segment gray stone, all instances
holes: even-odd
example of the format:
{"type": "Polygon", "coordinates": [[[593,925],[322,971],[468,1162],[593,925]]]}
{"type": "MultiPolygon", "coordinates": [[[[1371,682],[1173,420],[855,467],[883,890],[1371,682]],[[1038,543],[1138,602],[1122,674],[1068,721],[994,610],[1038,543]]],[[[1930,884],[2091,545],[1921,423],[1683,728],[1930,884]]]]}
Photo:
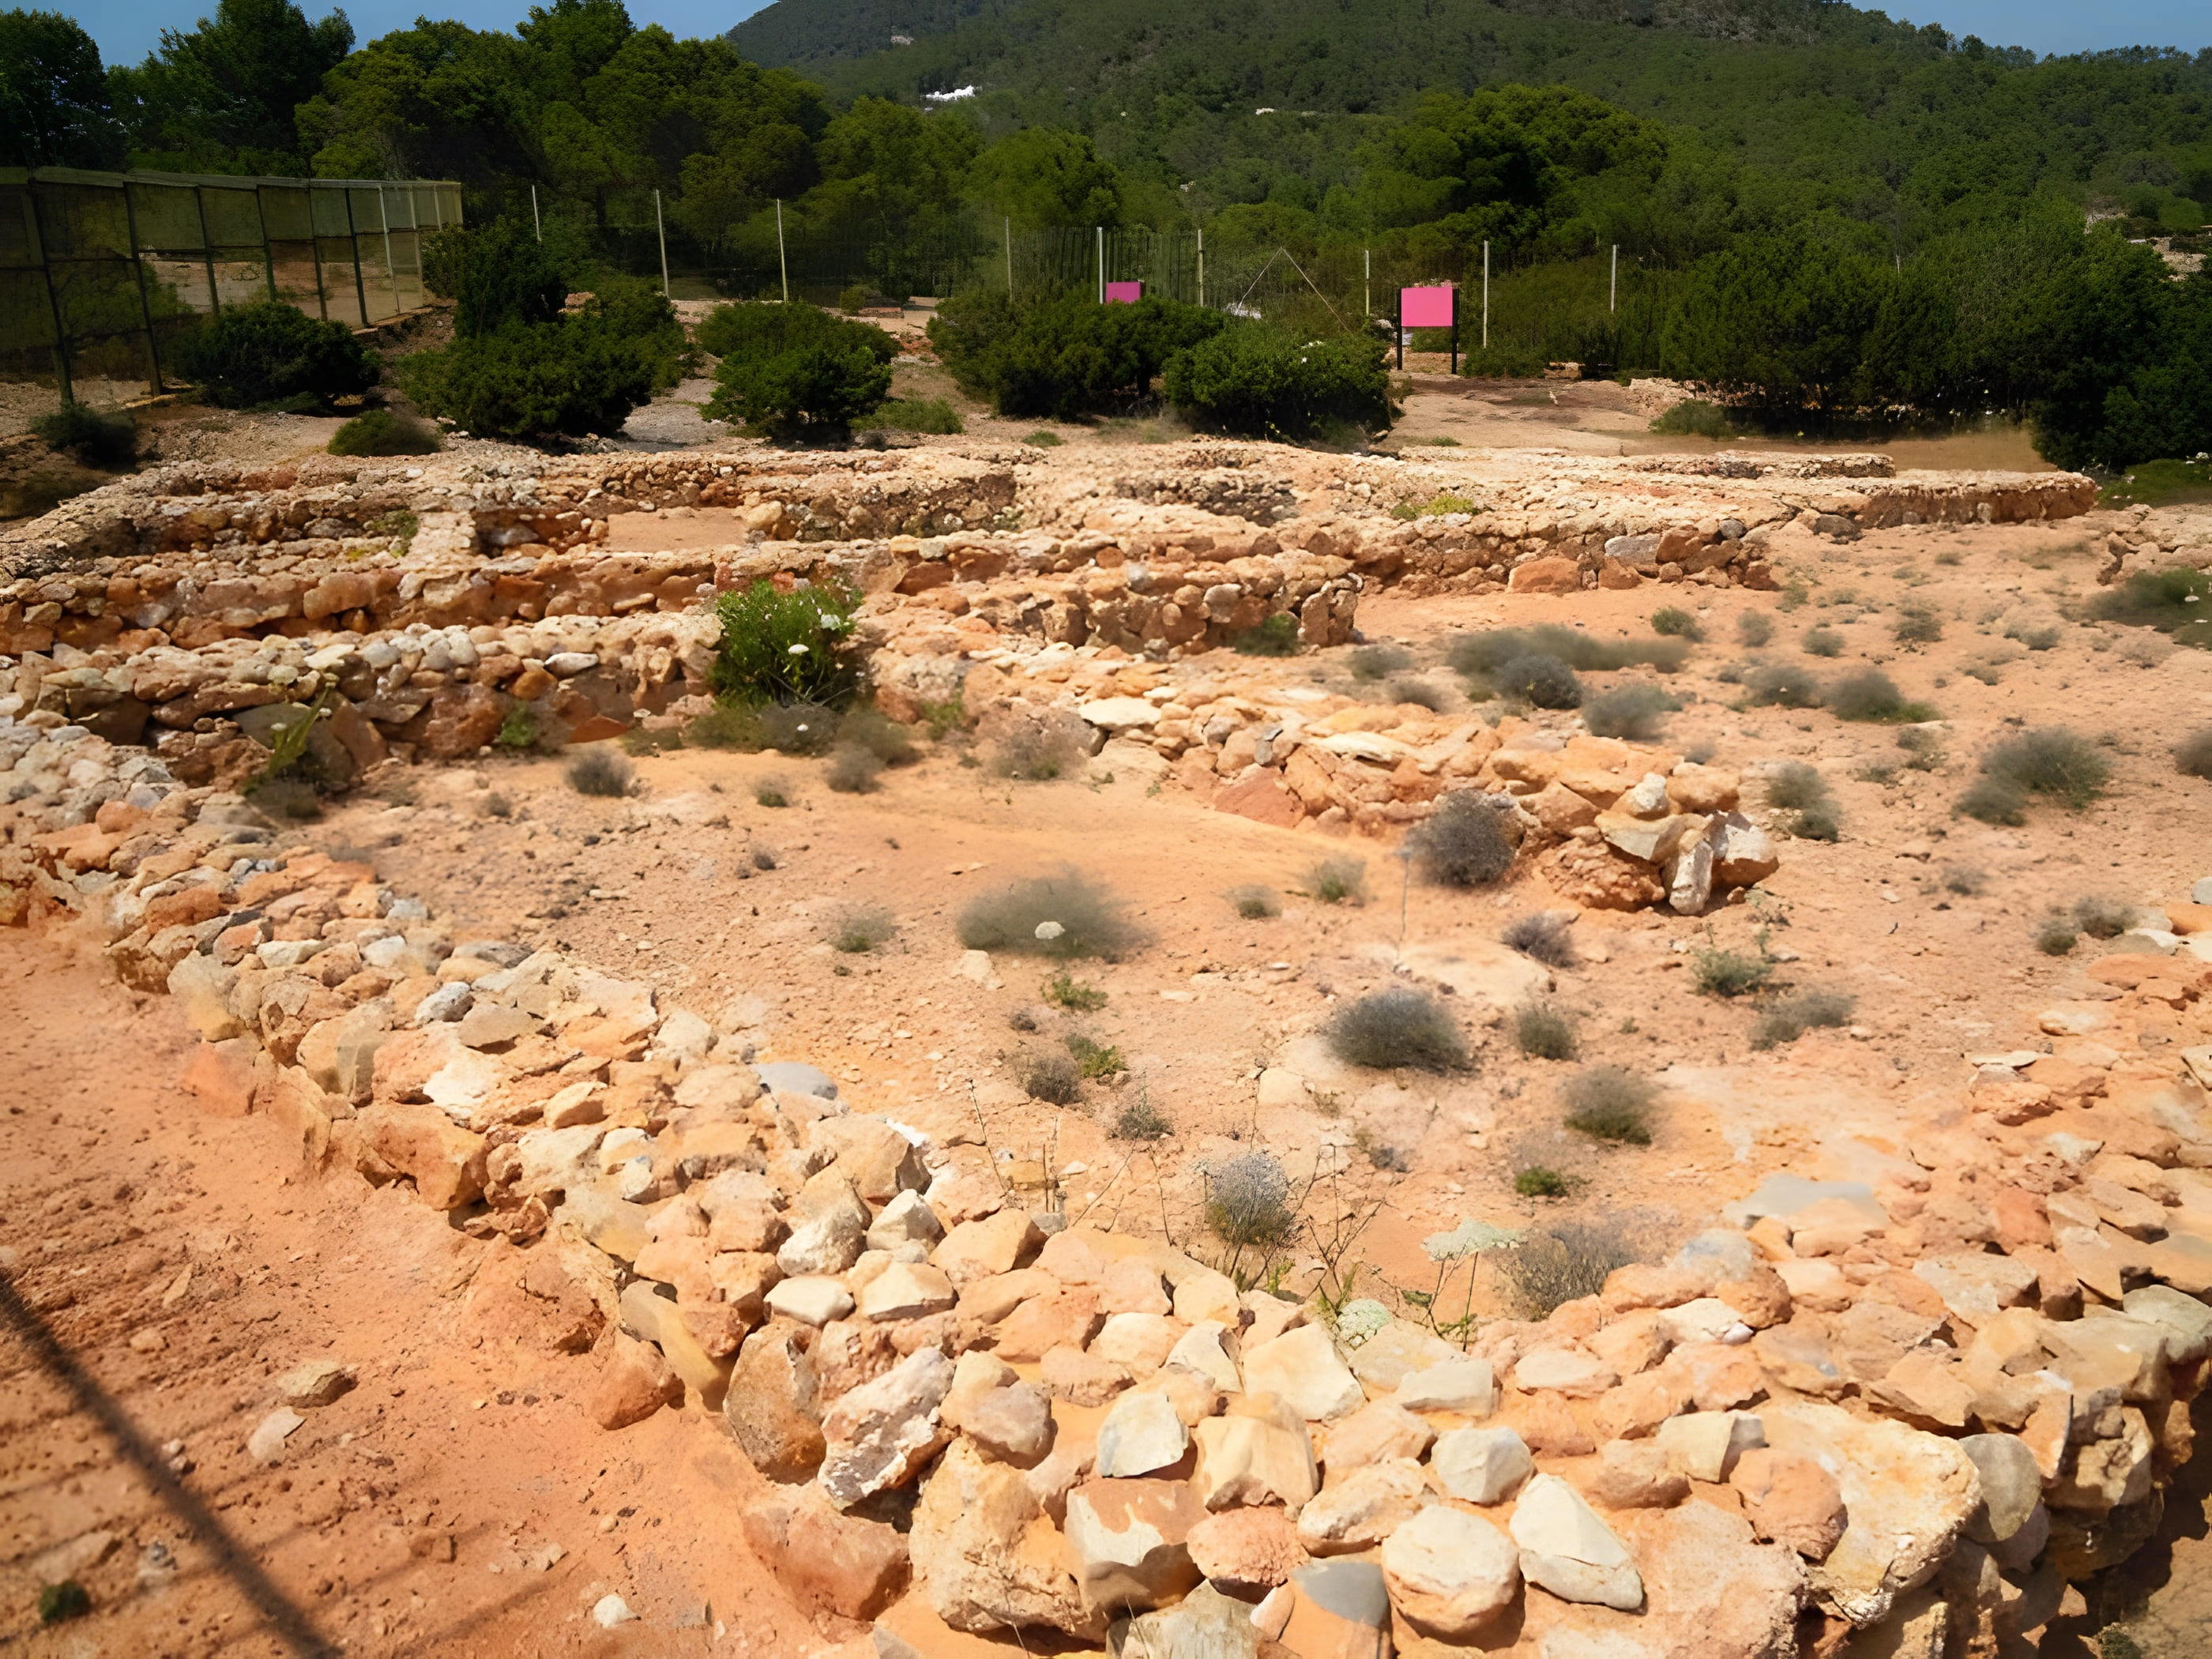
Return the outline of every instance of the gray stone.
{"type": "Polygon", "coordinates": [[[1452,1358],[1407,1375],[1398,1385],[1394,1402],[1410,1411],[1448,1411],[1485,1417],[1496,1408],[1497,1389],[1491,1361],[1472,1356],[1452,1358]]]}
{"type": "MultiPolygon", "coordinates": [[[[1249,1605],[1221,1592],[1209,1583],[1202,1583],[1175,1607],[1144,1613],[1131,1621],[1122,1638],[1119,1659],[1256,1659],[1260,1638],[1249,1605]]],[[[904,1659],[904,1656],[879,1655],[879,1659],[904,1659]]]]}
{"type": "Polygon", "coordinates": [[[830,1275],[799,1275],[782,1279],[766,1292],[764,1302],[769,1311],[817,1328],[854,1311],[854,1299],[841,1279],[830,1275]]]}
{"type": "Polygon", "coordinates": [[[840,1274],[851,1268],[861,1253],[865,1242],[865,1212],[855,1200],[847,1204],[831,1203],[799,1223],[777,1250],[778,1267],[788,1276],[840,1274]]]}
{"type": "Polygon", "coordinates": [[[838,1085],[828,1074],[818,1068],[801,1062],[776,1061],[760,1064],[755,1069],[763,1088],[773,1092],[809,1095],[828,1101],[838,1098],[838,1085]]]}
{"type": "Polygon", "coordinates": [[[1533,1456],[1521,1436],[1510,1427],[1459,1429],[1440,1435],[1431,1452],[1431,1465],[1448,1495],[1463,1501],[1489,1505],[1502,1501],[1534,1471],[1533,1456]]]}
{"type": "Polygon", "coordinates": [[[453,981],[443,985],[423,998],[417,1007],[412,1021],[417,1026],[457,1021],[472,1006],[474,993],[467,983],[453,981]]]}
{"type": "Polygon", "coordinates": [[[2164,1334],[2166,1361],[2171,1365],[2186,1364],[2212,1353],[2212,1309],[2198,1299],[2166,1285],[2153,1285],[2129,1291],[2121,1299],[2121,1308],[2129,1317],[2155,1328],[2164,1334]]]}
{"type": "Polygon", "coordinates": [[[283,1456],[287,1438],[305,1423],[305,1419],[289,1407],[283,1407],[267,1414],[256,1426],[247,1438],[246,1449],[256,1462],[264,1464],[275,1462],[283,1456]]]}
{"type": "Polygon", "coordinates": [[[1983,1504],[1967,1522],[1966,1534],[1977,1542],[1996,1546],[2014,1537],[2042,1502],[2042,1480],[2033,1454],[2025,1441],[2007,1433],[1984,1433],[1966,1437],[1957,1443],[1980,1475],[1983,1504]]]}
{"type": "Polygon", "coordinates": [[[1871,1186],[1864,1182],[1844,1181],[1816,1181],[1788,1173],[1778,1173],[1767,1176],[1749,1197],[1724,1207],[1723,1212],[1733,1225],[1746,1226],[1763,1217],[1771,1215],[1786,1218],[1825,1199],[1839,1198],[1857,1205],[1871,1207],[1879,1218],[1876,1224],[1887,1225],[1886,1212],[1881,1212],[1871,1186]]]}
{"type": "Polygon", "coordinates": [[[1311,1555],[1324,1556],[1348,1553],[1375,1547],[1434,1500],[1419,1463],[1411,1458],[1387,1460],[1357,1470],[1325,1489],[1299,1510],[1296,1524],[1297,1539],[1311,1555]]]}
{"type": "Polygon", "coordinates": [[[279,1378],[275,1387],[278,1398],[287,1406],[302,1410],[327,1406],[356,1386],[356,1377],[353,1369],[338,1361],[323,1359],[306,1361],[279,1378]]]}
{"type": "Polygon", "coordinates": [[[1358,1410],[1366,1401],[1358,1381],[1340,1355],[1327,1328],[1317,1324],[1296,1328],[1273,1340],[1248,1347],[1243,1355],[1243,1373],[1245,1388],[1251,1392],[1273,1394],[1308,1421],[1322,1420],[1358,1410]]]}
{"type": "Polygon", "coordinates": [[[866,1249],[889,1250],[903,1243],[935,1243],[943,1235],[944,1228],[919,1191],[901,1190],[878,1212],[865,1234],[866,1249]]]}

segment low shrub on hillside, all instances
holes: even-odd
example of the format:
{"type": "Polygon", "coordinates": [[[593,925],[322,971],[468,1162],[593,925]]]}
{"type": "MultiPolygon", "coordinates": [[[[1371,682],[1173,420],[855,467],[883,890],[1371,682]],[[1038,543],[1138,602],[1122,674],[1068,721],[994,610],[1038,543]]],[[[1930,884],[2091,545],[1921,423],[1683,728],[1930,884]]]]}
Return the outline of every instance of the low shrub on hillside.
{"type": "Polygon", "coordinates": [[[1642,741],[1657,736],[1667,714],[1679,710],[1681,705],[1674,696],[1655,684],[1632,684],[1615,687],[1588,700],[1582,707],[1585,727],[1595,736],[1642,741]]]}
{"type": "Polygon", "coordinates": [[[1701,626],[1692,613],[1678,606],[1664,606],[1652,613],[1649,622],[1654,633],[1662,636],[1676,637],[1693,641],[1702,641],[1705,635],[1701,626]]]}
{"type": "Polygon", "coordinates": [[[1752,1033],[1752,1046],[1757,1049],[1768,1049],[1791,1042],[1809,1029],[1841,1028],[1850,1023],[1855,1000],[1847,994],[1830,990],[1813,989],[1779,998],[1763,1012],[1752,1033]]]}
{"type": "Polygon", "coordinates": [[[957,434],[964,432],[964,422],[957,410],[945,399],[888,399],[872,412],[862,416],[852,422],[854,430],[887,430],[935,434],[957,434]]]}
{"type": "Polygon", "coordinates": [[[859,597],[833,576],[817,582],[786,591],[764,580],[722,595],[716,604],[720,635],[710,679],[716,695],[746,702],[840,708],[854,698],[860,686],[864,658],[854,636],[859,597]]]}
{"type": "Polygon", "coordinates": [[[2100,593],[2089,610],[2095,619],[2154,629],[2170,635],[2179,643],[2212,648],[2212,572],[2179,568],[2161,572],[2137,572],[2118,586],[2100,593]]]}
{"type": "Polygon", "coordinates": [[[1641,1259],[1638,1250],[1617,1226],[1610,1223],[1588,1224],[1564,1223],[1527,1236],[1516,1248],[1492,1254],[1520,1312],[1540,1320],[1565,1304],[1598,1294],[1611,1273],[1641,1259]]]}
{"type": "Polygon", "coordinates": [[[957,926],[957,936],[964,948],[1065,958],[1096,957],[1115,961],[1136,948],[1141,936],[1117,901],[1073,871],[1024,880],[975,899],[960,912],[957,926]]]}
{"type": "Polygon", "coordinates": [[[1735,622],[1736,635],[1741,643],[1752,647],[1764,647],[1771,641],[1774,631],[1771,618],[1763,612],[1748,611],[1738,614],[1735,622]]]}
{"type": "Polygon", "coordinates": [[[1205,1212],[1209,1228],[1227,1244],[1238,1247],[1273,1247],[1287,1243],[1295,1234],[1297,1218],[1291,1203],[1291,1182],[1280,1162],[1267,1153],[1254,1152],[1205,1170],[1206,1194],[1205,1212]]]}
{"type": "Polygon", "coordinates": [[[1000,416],[1075,419],[1087,415],[1124,413],[1147,398],[1168,360],[1224,329],[1228,320],[1218,311],[1152,296],[1133,305],[1103,305],[1080,294],[1010,301],[1005,293],[976,289],[947,298],[927,326],[930,341],[964,391],[991,402],[1000,416]]]}
{"type": "Polygon", "coordinates": [[[665,340],[628,334],[617,314],[587,312],[540,324],[512,323],[493,332],[457,338],[451,346],[403,358],[398,367],[398,381],[416,406],[472,435],[524,440],[617,433],[635,409],[649,401],[668,368],[665,340]]]}
{"type": "Polygon", "coordinates": [[[566,769],[567,781],[576,793],[588,796],[618,798],[628,794],[633,787],[635,775],[631,764],[617,751],[602,744],[586,748],[573,757],[566,769]]]}
{"type": "Polygon", "coordinates": [[[1820,707],[1825,693],[1818,677],[1807,669],[1793,664],[1763,664],[1750,669],[1744,677],[1747,703],[1756,706],[1769,706],[1802,709],[1820,707]]]}
{"type": "Polygon", "coordinates": [[[344,456],[421,455],[441,450],[443,442],[435,429],[422,422],[387,410],[370,410],[346,422],[327,443],[328,453],[344,456]]]}
{"type": "Polygon", "coordinates": [[[1572,915],[1565,912],[1538,912],[1516,919],[1501,932],[1499,939],[1510,948],[1554,968],[1571,967],[1577,960],[1571,940],[1572,915]]]}
{"type": "Polygon", "coordinates": [[[2198,729],[2183,739],[2172,750],[2176,769],[2185,775],[2212,781],[2212,726],[2198,729]]]}
{"type": "Polygon", "coordinates": [[[1406,988],[1392,988],[1362,997],[1340,1007],[1327,1025],[1326,1036],[1332,1051],[1345,1063],[1380,1069],[1407,1068],[1437,1073],[1458,1070],[1467,1063],[1468,1052],[1460,1030],[1440,1004],[1425,994],[1406,988]]]}
{"type": "Polygon", "coordinates": [[[1678,403],[1651,421],[1650,429],[1655,434],[1668,435],[1694,435],[1715,439],[1727,438],[1731,431],[1725,410],[1709,400],[1692,398],[1678,403]]]}
{"type": "Polygon", "coordinates": [[[1578,678],[1566,664],[1550,655],[1530,653],[1516,657],[1500,665],[1489,678],[1493,688],[1504,696],[1521,699],[1535,708],[1559,710],[1577,708],[1583,700],[1583,688],[1578,678]]]}
{"type": "Polygon", "coordinates": [[[1539,1000],[1522,1004],[1515,1011],[1513,1026],[1516,1045],[1524,1057],[1555,1060],[1572,1060],[1578,1051],[1578,1040],[1573,1020],[1555,1004],[1539,1000]]]}
{"type": "Polygon", "coordinates": [[[707,417],[747,427],[780,441],[834,440],[849,434],[854,422],[878,409],[889,394],[896,344],[884,331],[803,304],[771,303],[720,306],[700,326],[699,344],[722,359],[714,372],[716,391],[702,411],[707,417]]]}
{"type": "Polygon", "coordinates": [[[70,455],[85,465],[111,468],[128,466],[136,458],[137,433],[135,419],[126,412],[108,416],[72,401],[53,414],[33,420],[30,431],[52,451],[70,455]]]}
{"type": "Polygon", "coordinates": [[[833,915],[827,930],[828,941],[841,953],[857,954],[867,953],[896,936],[897,924],[889,910],[879,905],[858,905],[843,908],[833,915]]]}
{"type": "Polygon", "coordinates": [[[1656,1090],[1649,1080],[1619,1066],[1595,1066],[1571,1079],[1559,1092],[1567,1127],[1596,1139],[1642,1146],[1651,1144],[1650,1113],[1656,1090]]]}
{"type": "Polygon", "coordinates": [[[1981,769],[1985,775],[2021,793],[2058,800],[2079,811],[2103,795],[2111,778],[2112,764],[2097,745],[2065,726],[2035,728],[1996,745],[1984,758],[1981,769]]]}
{"type": "Polygon", "coordinates": [[[1306,878],[1308,895],[1327,904],[1363,904],[1366,896],[1365,862],[1345,855],[1326,859],[1315,865],[1306,878]]]}
{"type": "Polygon", "coordinates": [[[1412,653],[1399,646],[1383,642],[1358,647],[1348,657],[1349,671],[1355,680],[1370,683],[1382,681],[1413,666],[1415,659],[1412,653]]]}
{"type": "Polygon", "coordinates": [[[1921,724],[1936,719],[1936,711],[1928,703],[1907,701],[1894,682],[1880,669],[1870,667],[1844,676],[1827,690],[1826,705],[1836,716],[1845,720],[1921,724]]]}
{"type": "Polygon", "coordinates": [[[1542,624],[1532,627],[1486,629],[1455,636],[1446,647],[1446,659],[1455,672],[1471,678],[1493,680],[1500,669],[1516,658],[1534,655],[1548,657],[1581,672],[1608,672],[1645,665],[1662,673],[1675,672],[1689,658],[1690,642],[1680,639],[1601,640],[1582,630],[1559,624],[1542,624]]]}
{"type": "Polygon", "coordinates": [[[1464,889],[1494,884],[1512,866],[1516,850],[1506,835],[1503,816],[1474,791],[1461,789],[1438,799],[1431,816],[1409,836],[1414,857],[1425,879],[1437,884],[1464,889]]]}

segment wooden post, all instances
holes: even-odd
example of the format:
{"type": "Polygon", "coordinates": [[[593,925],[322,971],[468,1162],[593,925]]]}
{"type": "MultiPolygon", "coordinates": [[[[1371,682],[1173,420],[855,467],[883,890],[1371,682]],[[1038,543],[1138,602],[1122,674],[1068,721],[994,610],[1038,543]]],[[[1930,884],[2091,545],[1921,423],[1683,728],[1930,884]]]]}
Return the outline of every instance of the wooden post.
{"type": "Polygon", "coordinates": [[[1198,303],[1202,307],[1206,302],[1206,289],[1202,225],[1196,228],[1196,276],[1198,293],[1198,303]]]}
{"type": "Polygon", "coordinates": [[[668,269],[665,252],[665,232],[662,212],[661,192],[656,186],[653,191],[656,216],[656,232],[658,242],[665,299],[671,298],[668,269]]]}
{"type": "Polygon", "coordinates": [[[40,273],[46,288],[55,337],[54,354],[59,394],[65,407],[75,403],[65,319],[54,286],[51,264],[51,243],[45,227],[38,179],[34,173],[27,178],[26,193],[32,222],[30,227],[39,250],[40,273]]]}
{"type": "Polygon", "coordinates": [[[204,201],[204,186],[195,185],[193,190],[201,232],[204,264],[210,289],[210,314],[219,314],[221,307],[204,201]]]}
{"type": "Polygon", "coordinates": [[[1481,345],[1486,353],[1488,348],[1491,272],[1490,243],[1486,239],[1483,245],[1483,278],[1481,328],[1481,345]]]}
{"type": "Polygon", "coordinates": [[[1401,372],[1404,368],[1404,328],[1402,300],[1403,291],[1402,285],[1393,289],[1396,297],[1394,301],[1394,333],[1396,354],[1396,366],[1401,372]]]}
{"type": "Polygon", "coordinates": [[[537,240],[542,244],[542,223],[540,218],[537,189],[533,182],[530,186],[530,190],[533,218],[533,231],[537,240]]]}
{"type": "Polygon", "coordinates": [[[1449,358],[1449,373],[1456,376],[1460,339],[1460,287],[1455,282],[1451,288],[1451,319],[1449,358]]]}
{"type": "Polygon", "coordinates": [[[157,396],[164,390],[156,342],[145,283],[145,274],[136,225],[135,208],[127,179],[122,187],[126,215],[126,234],[141,313],[148,371],[149,393],[157,396]]]}
{"type": "Polygon", "coordinates": [[[778,198],[775,202],[779,256],[779,264],[782,299],[786,304],[790,301],[783,218],[781,201],[778,198]]]}
{"type": "Polygon", "coordinates": [[[1103,258],[1103,230],[1101,225],[1096,228],[1097,244],[1097,302],[1103,305],[1105,294],[1105,280],[1103,258]]]}
{"type": "Polygon", "coordinates": [[[1617,313],[1618,259],[1618,244],[1613,244],[1611,250],[1611,268],[1609,282],[1609,313],[1617,313]]]}

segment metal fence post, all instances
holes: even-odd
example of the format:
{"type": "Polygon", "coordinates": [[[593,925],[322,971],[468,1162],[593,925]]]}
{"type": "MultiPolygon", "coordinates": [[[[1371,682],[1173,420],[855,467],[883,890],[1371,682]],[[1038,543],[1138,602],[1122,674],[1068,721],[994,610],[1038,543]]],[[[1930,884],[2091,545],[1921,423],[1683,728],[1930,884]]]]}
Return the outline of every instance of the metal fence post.
{"type": "Polygon", "coordinates": [[[671,298],[660,190],[656,186],[653,191],[656,220],[656,230],[665,299],[671,298]]]}
{"type": "Polygon", "coordinates": [[[782,301],[788,304],[790,298],[783,218],[781,199],[777,198],[775,204],[780,274],[782,301]]]}
{"type": "Polygon", "coordinates": [[[221,305],[216,275],[212,246],[205,208],[204,186],[194,185],[193,191],[201,232],[204,261],[209,288],[209,296],[211,313],[220,315],[221,305]]]}
{"type": "Polygon", "coordinates": [[[64,318],[52,278],[51,246],[42,207],[43,195],[34,173],[27,179],[27,191],[32,215],[32,228],[38,244],[40,276],[46,288],[55,337],[54,351],[58,390],[64,407],[76,403],[64,318]]]}
{"type": "Polygon", "coordinates": [[[1105,296],[1105,279],[1103,229],[1102,226],[1096,228],[1097,242],[1097,301],[1103,305],[1105,296]]]}
{"type": "Polygon", "coordinates": [[[1482,347],[1486,352],[1489,343],[1490,296],[1491,279],[1491,258],[1490,243],[1486,239],[1483,244],[1483,284],[1481,337],[1482,347]]]}
{"type": "Polygon", "coordinates": [[[126,223],[126,234],[141,314],[148,368],[149,393],[158,396],[164,391],[158,351],[145,284],[145,275],[136,225],[135,206],[127,178],[122,187],[126,223]]]}
{"type": "Polygon", "coordinates": [[[260,230],[264,258],[264,276],[270,301],[277,301],[278,296],[273,249],[270,240],[264,196],[265,185],[257,184],[254,189],[257,219],[260,230]]]}
{"type": "Polygon", "coordinates": [[[394,315],[402,310],[397,272],[390,233],[389,211],[383,185],[380,181],[378,185],[379,204],[383,240],[386,258],[386,276],[394,315]]]}
{"type": "Polygon", "coordinates": [[[341,188],[346,205],[349,241],[352,257],[357,301],[362,325],[364,329],[371,325],[366,301],[365,287],[362,271],[357,227],[356,223],[352,200],[353,190],[349,183],[341,188]]]}

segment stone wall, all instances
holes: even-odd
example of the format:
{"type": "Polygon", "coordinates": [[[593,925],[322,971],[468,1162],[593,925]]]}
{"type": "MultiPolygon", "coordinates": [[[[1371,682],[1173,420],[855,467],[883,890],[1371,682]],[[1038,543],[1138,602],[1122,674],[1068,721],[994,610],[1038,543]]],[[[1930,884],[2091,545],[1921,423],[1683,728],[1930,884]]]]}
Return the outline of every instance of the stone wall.
{"type": "MultiPolygon", "coordinates": [[[[764,1065],[701,1017],[559,953],[459,939],[368,870],[285,844],[236,797],[185,787],[147,753],[0,719],[0,911],[18,924],[82,914],[127,983],[171,994],[203,1042],[185,1081],[211,1110],[263,1112],[286,1127],[304,1164],[410,1186],[465,1230],[514,1247],[471,1292],[520,1296],[549,1348],[592,1356],[592,1413],[610,1431],[676,1405],[733,1439],[766,1484],[732,1518],[793,1593],[842,1618],[878,1621],[879,1650],[923,1651],[947,1629],[1097,1644],[1120,1620],[1143,1650],[1301,1656],[1588,1651],[1721,1659],[1844,1650],[1972,1655],[2030,1638],[2066,1604],[2069,1583],[2124,1559],[2151,1534],[2212,1356],[2212,1134],[2202,1084],[2212,1067],[2212,884],[2088,969],[2093,994],[2034,1015],[2017,1050],[1972,1056],[1965,1085],[1930,1101],[1862,1181],[1771,1176],[1664,1265],[1628,1267],[1540,1321],[1489,1320],[1463,1348],[1369,1300],[1325,1311],[1249,1289],[1156,1239],[1097,1233],[1027,1209],[985,1146],[845,1109],[829,1078],[801,1064],[764,1065]]],[[[1443,1253],[1511,1240],[1439,1235],[1443,1253]]]]}

